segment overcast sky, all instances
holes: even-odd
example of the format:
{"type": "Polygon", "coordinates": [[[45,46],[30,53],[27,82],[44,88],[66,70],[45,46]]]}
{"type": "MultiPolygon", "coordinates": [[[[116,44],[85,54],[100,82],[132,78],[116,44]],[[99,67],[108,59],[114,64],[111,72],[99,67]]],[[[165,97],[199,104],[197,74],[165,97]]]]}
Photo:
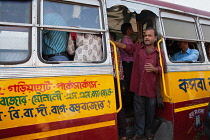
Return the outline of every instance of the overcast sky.
{"type": "Polygon", "coordinates": [[[192,7],[194,8],[203,10],[208,11],[210,12],[210,0],[160,0],[163,1],[169,2],[173,3],[178,4],[185,6],[192,7]]]}

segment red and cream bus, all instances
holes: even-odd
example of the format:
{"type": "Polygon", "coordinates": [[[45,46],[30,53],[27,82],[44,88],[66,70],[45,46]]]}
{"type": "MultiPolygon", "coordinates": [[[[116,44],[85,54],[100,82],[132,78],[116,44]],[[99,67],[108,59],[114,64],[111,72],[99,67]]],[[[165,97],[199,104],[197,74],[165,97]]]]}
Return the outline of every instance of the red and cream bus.
{"type": "MultiPolygon", "coordinates": [[[[121,98],[117,98],[115,93],[114,78],[110,47],[109,32],[116,32],[119,40],[121,37],[120,26],[125,22],[131,22],[136,33],[143,33],[146,28],[151,26],[157,28],[159,39],[158,44],[164,52],[166,63],[164,73],[162,77],[162,94],[164,101],[165,107],[157,111],[157,118],[154,124],[155,140],[178,140],[193,139],[197,140],[201,139],[206,140],[210,128],[208,120],[210,116],[209,101],[210,103],[210,84],[209,86],[210,62],[208,56],[207,46],[210,42],[210,12],[202,11],[156,0],[38,0],[9,0],[5,1],[0,1],[0,106],[0,139],[48,139],[87,140],[118,140],[117,123],[117,113],[121,107],[121,98]],[[47,55],[46,56],[47,38],[46,32],[56,32],[65,34],[67,39],[73,41],[74,53],[69,53],[69,43],[65,44],[67,48],[65,52],[47,55]],[[190,47],[199,51],[199,59],[193,63],[171,61],[171,56],[178,51],[177,41],[184,41],[189,42],[190,47]],[[64,61],[51,61],[45,58],[53,56],[64,55],[69,59],[64,61]],[[65,24],[61,24],[55,19],[59,14],[62,18],[65,24]],[[92,40],[88,37],[93,37],[93,43],[96,39],[99,44],[91,45],[92,40]],[[120,108],[115,107],[117,99],[120,103],[120,108]],[[53,16],[45,16],[50,12],[54,12],[53,16]],[[84,56],[80,59],[76,59],[79,54],[84,56]],[[51,6],[51,11],[46,9],[51,6]],[[82,43],[78,40],[82,37],[82,43]]],[[[53,43],[58,44],[60,40],[54,40],[53,43]]]]}

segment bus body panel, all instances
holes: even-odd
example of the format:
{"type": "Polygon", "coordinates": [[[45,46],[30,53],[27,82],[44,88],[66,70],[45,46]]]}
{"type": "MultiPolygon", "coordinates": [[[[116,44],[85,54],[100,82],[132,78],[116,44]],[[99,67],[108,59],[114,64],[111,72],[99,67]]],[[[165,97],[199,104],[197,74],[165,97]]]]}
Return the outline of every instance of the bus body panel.
{"type": "Polygon", "coordinates": [[[207,107],[210,103],[209,80],[209,76],[208,78],[209,72],[207,71],[191,71],[186,72],[170,72],[165,74],[166,80],[166,85],[167,93],[172,100],[170,100],[165,96],[163,94],[165,101],[165,105],[164,109],[157,109],[157,116],[163,118],[168,121],[172,122],[173,126],[174,133],[173,135],[173,139],[206,139],[206,135],[204,131],[205,119],[206,121],[207,107]]]}
{"type": "MultiPolygon", "coordinates": [[[[89,129],[93,129],[96,131],[109,131],[109,127],[112,129],[116,129],[116,114],[115,112],[116,108],[114,84],[112,75],[83,75],[81,76],[69,76],[47,77],[8,79],[1,79],[0,98],[1,107],[0,118],[0,126],[1,138],[11,137],[30,134],[29,136],[23,136],[28,138],[36,136],[42,138],[63,135],[70,133],[77,133],[83,131],[88,131],[93,132],[89,129]],[[16,133],[7,133],[12,131],[16,133]],[[46,132],[42,134],[42,131],[48,131],[46,132]]],[[[116,137],[117,132],[112,135],[116,137]]],[[[91,135],[87,136],[91,138],[91,135]]]]}
{"type": "Polygon", "coordinates": [[[47,123],[43,123],[32,125],[17,127],[5,129],[0,130],[1,134],[0,140],[1,139],[47,139],[82,139],[86,140],[90,139],[97,140],[98,138],[102,139],[111,138],[109,139],[116,138],[117,138],[117,134],[112,132],[117,132],[117,127],[115,122],[116,118],[116,114],[114,113],[112,114],[102,115],[84,118],[54,122],[47,123]],[[103,135],[107,133],[111,134],[109,135],[103,135]]]}

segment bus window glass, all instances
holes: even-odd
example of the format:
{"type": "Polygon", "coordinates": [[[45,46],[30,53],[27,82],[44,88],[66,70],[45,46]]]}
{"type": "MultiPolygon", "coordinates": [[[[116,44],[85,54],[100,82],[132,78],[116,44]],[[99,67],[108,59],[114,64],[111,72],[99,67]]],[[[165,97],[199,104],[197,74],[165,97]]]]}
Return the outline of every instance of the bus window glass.
{"type": "Polygon", "coordinates": [[[196,29],[195,28],[195,24],[190,22],[176,20],[165,18],[163,18],[163,21],[165,33],[166,36],[182,38],[189,39],[197,39],[196,29]]]}
{"type": "Polygon", "coordinates": [[[210,41],[210,26],[208,25],[201,25],[204,38],[204,40],[206,40],[210,41]]]}
{"type": "Polygon", "coordinates": [[[31,2],[30,0],[26,1],[20,0],[6,0],[4,1],[0,1],[0,21],[3,22],[9,22],[26,23],[31,23],[31,2]]]}
{"type": "Polygon", "coordinates": [[[43,24],[47,25],[66,26],[80,27],[91,28],[100,28],[99,19],[99,12],[98,7],[83,6],[75,5],[67,3],[60,3],[49,1],[44,1],[44,6],[43,10],[44,16],[44,20],[43,24]]]}
{"type": "Polygon", "coordinates": [[[26,60],[29,54],[29,49],[28,51],[29,45],[29,29],[27,28],[15,27],[11,27],[1,26],[0,39],[0,62],[18,62],[26,60]]]}

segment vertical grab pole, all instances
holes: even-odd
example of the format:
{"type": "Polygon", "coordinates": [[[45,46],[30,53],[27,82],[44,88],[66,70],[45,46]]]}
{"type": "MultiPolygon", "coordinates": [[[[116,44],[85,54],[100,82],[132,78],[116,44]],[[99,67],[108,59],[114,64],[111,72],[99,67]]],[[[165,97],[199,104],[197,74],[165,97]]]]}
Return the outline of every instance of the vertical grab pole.
{"type": "Polygon", "coordinates": [[[165,80],[164,71],[162,61],[162,57],[160,47],[160,43],[162,42],[162,38],[161,37],[157,44],[159,53],[159,58],[160,64],[162,71],[161,78],[163,86],[164,96],[166,96],[171,102],[171,99],[169,95],[167,95],[166,91],[165,80]]]}
{"type": "Polygon", "coordinates": [[[112,41],[109,42],[113,45],[114,51],[114,56],[115,60],[114,58],[115,61],[114,66],[115,64],[115,69],[117,81],[118,92],[119,108],[117,110],[117,114],[122,108],[122,100],[121,95],[120,80],[119,75],[118,64],[118,60],[116,46],[112,41]]]}

